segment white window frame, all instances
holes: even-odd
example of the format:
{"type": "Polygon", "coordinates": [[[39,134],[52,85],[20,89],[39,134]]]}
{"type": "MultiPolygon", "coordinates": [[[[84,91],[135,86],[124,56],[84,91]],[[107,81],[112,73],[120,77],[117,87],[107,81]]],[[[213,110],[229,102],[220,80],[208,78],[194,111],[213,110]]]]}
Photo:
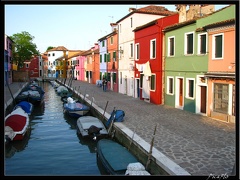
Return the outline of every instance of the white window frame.
{"type": "Polygon", "coordinates": [[[175,55],[175,40],[175,36],[170,36],[172,37],[168,37],[168,57],[174,57],[175,55]],[[173,55],[170,54],[171,45],[170,40],[171,39],[173,39],[174,41],[173,47],[174,49],[173,51],[173,55]]]}
{"type": "Polygon", "coordinates": [[[212,35],[212,59],[218,60],[219,59],[223,59],[224,55],[224,33],[218,33],[220,34],[216,34],[212,35]],[[222,35],[222,57],[218,58],[215,57],[215,51],[216,53],[215,49],[216,45],[215,44],[215,40],[216,36],[220,36],[218,35],[222,35]]]}
{"type": "Polygon", "coordinates": [[[137,43],[135,45],[135,60],[139,60],[140,58],[140,45],[141,44],[137,43]]]}
{"type": "Polygon", "coordinates": [[[134,43],[130,43],[130,49],[129,54],[129,58],[133,58],[134,56],[134,43]]]}
{"type": "Polygon", "coordinates": [[[198,45],[197,54],[200,55],[206,55],[208,51],[208,37],[207,33],[201,33],[199,34],[198,35],[198,45]],[[206,35],[206,53],[204,54],[200,52],[201,48],[201,37],[202,35],[206,35]]]}
{"type": "Polygon", "coordinates": [[[174,95],[174,77],[172,76],[167,76],[167,94],[170,95],[174,95]],[[172,79],[172,93],[168,92],[170,91],[169,85],[170,87],[170,79],[172,79]]]}
{"type": "Polygon", "coordinates": [[[188,99],[194,99],[195,97],[195,78],[186,78],[186,92],[185,97],[188,99]],[[190,80],[193,81],[193,95],[191,98],[189,95],[189,82],[190,80]]]}
{"type": "Polygon", "coordinates": [[[188,55],[193,55],[194,53],[194,31],[186,33],[185,32],[184,39],[184,54],[190,56],[188,55]],[[193,48],[192,46],[193,50],[192,54],[188,54],[187,51],[188,44],[187,43],[187,37],[189,34],[193,34],[193,48]]]}

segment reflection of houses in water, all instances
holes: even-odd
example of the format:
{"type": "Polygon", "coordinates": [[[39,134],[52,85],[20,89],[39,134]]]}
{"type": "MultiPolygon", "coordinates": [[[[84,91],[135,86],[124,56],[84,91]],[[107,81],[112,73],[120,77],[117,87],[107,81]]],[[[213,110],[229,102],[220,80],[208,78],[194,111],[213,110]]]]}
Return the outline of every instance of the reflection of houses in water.
{"type": "Polygon", "coordinates": [[[26,133],[23,139],[23,140],[12,141],[7,143],[5,146],[5,158],[9,158],[13,157],[16,152],[19,152],[24,150],[27,145],[30,138],[31,132],[31,128],[29,128],[26,133]]]}

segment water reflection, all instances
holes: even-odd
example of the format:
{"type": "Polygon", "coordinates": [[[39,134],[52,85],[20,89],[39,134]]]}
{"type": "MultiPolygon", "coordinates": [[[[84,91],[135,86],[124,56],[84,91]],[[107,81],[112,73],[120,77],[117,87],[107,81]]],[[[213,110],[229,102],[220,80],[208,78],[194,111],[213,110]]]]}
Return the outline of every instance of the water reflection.
{"type": "Polygon", "coordinates": [[[27,145],[30,138],[31,132],[31,128],[29,128],[26,133],[23,139],[23,140],[16,141],[12,141],[6,144],[5,145],[5,156],[6,158],[10,158],[17,152],[23,151],[27,145]]]}
{"type": "Polygon", "coordinates": [[[63,103],[60,96],[59,97],[49,82],[39,83],[39,85],[45,90],[44,103],[39,106],[34,107],[34,109],[30,119],[30,124],[31,126],[29,136],[26,136],[23,141],[14,142],[5,147],[5,175],[36,175],[38,176],[45,175],[102,175],[101,174],[96,161],[96,142],[78,137],[76,127],[77,119],[69,116],[63,113],[63,103]]]}

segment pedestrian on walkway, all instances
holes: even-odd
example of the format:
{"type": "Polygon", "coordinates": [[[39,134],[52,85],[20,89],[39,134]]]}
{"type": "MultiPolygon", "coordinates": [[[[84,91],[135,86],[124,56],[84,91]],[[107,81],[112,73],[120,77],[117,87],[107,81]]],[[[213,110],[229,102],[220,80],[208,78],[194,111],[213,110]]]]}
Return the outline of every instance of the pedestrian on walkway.
{"type": "Polygon", "coordinates": [[[102,82],[103,90],[105,93],[106,91],[107,81],[104,77],[102,82]]]}

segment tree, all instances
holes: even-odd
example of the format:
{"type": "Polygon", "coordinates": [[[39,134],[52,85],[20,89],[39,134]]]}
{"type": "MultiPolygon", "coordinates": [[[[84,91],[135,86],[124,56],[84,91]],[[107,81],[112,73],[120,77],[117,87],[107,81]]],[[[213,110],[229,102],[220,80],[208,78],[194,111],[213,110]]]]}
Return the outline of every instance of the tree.
{"type": "Polygon", "coordinates": [[[50,46],[49,46],[46,51],[47,51],[56,47],[50,46]]]}
{"type": "Polygon", "coordinates": [[[24,61],[29,60],[31,59],[33,55],[39,55],[40,53],[36,49],[37,45],[32,42],[34,38],[34,36],[30,35],[28,32],[24,31],[23,32],[15,34],[14,34],[10,37],[14,42],[12,52],[13,59],[12,59],[14,63],[18,65],[18,70],[19,68],[19,67],[23,67],[24,61]]]}

